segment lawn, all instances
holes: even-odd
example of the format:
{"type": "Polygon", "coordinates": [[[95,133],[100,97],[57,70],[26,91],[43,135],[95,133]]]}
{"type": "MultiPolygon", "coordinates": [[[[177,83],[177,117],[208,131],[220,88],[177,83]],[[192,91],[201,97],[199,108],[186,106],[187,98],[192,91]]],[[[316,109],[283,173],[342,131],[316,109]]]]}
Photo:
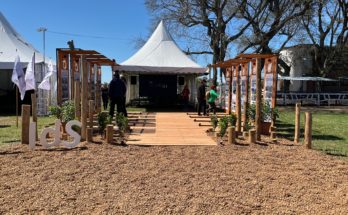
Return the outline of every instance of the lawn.
{"type": "MultiPolygon", "coordinates": [[[[313,122],[312,126],[313,130],[312,136],[313,140],[312,145],[314,149],[320,150],[328,154],[338,156],[343,156],[348,157],[348,113],[337,113],[325,111],[316,111],[312,113],[312,118],[313,122]]],[[[286,109],[281,111],[280,112],[280,117],[277,123],[277,127],[279,132],[279,136],[286,138],[293,141],[294,135],[295,113],[290,110],[286,109]]],[[[304,112],[301,112],[301,140],[303,143],[304,130],[305,116],[304,112]]]]}

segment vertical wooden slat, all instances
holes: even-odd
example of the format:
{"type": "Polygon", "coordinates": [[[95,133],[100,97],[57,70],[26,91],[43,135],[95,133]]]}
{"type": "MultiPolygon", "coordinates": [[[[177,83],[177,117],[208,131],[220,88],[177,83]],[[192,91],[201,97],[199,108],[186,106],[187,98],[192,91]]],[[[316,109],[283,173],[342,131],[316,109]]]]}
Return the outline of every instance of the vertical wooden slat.
{"type": "Polygon", "coordinates": [[[228,114],[231,114],[232,97],[232,81],[233,71],[231,67],[227,72],[229,72],[228,88],[228,108],[227,110],[228,114]]]}
{"type": "Polygon", "coordinates": [[[256,138],[258,141],[261,140],[261,90],[262,92],[261,83],[261,59],[257,58],[259,59],[256,59],[256,98],[256,107],[255,124],[256,134],[256,138]]]}
{"type": "Polygon", "coordinates": [[[82,68],[82,84],[81,103],[81,121],[82,125],[81,132],[81,138],[82,140],[86,140],[87,126],[87,121],[88,107],[87,109],[88,101],[88,68],[87,63],[84,56],[81,56],[82,68]]]}
{"type": "Polygon", "coordinates": [[[78,118],[76,119],[81,120],[81,98],[80,93],[81,91],[80,82],[81,81],[77,80],[75,82],[75,94],[74,92],[75,96],[74,98],[75,108],[75,118],[78,118]]]}
{"type": "Polygon", "coordinates": [[[244,107],[243,118],[243,132],[244,130],[245,132],[248,119],[249,100],[249,70],[248,72],[249,67],[249,63],[244,63],[243,66],[243,74],[246,78],[245,95],[244,107]]]}
{"type": "Polygon", "coordinates": [[[22,105],[22,111],[21,116],[22,120],[21,137],[21,143],[24,144],[29,144],[29,132],[30,114],[30,110],[31,106],[29,105],[22,105]]]}
{"type": "MultiPolygon", "coordinates": [[[[32,121],[36,123],[36,125],[38,125],[37,120],[37,103],[36,94],[35,92],[31,94],[32,108],[31,107],[32,111],[32,121]]],[[[38,139],[38,132],[37,127],[39,126],[36,126],[36,132],[35,130],[36,135],[36,139],[38,139]]]]}
{"type": "Polygon", "coordinates": [[[240,74],[239,65],[237,65],[236,68],[236,105],[237,121],[237,125],[236,123],[237,128],[237,132],[240,133],[241,131],[241,98],[241,93],[240,78],[240,74]]]}

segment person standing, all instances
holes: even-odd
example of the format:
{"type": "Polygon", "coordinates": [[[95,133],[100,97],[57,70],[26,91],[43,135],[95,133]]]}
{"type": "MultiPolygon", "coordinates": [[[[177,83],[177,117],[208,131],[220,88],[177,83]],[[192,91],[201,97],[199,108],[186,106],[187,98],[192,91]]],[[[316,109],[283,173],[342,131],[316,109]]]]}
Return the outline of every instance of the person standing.
{"type": "Polygon", "coordinates": [[[219,96],[216,91],[216,87],[217,86],[213,85],[212,84],[211,89],[209,92],[209,97],[208,101],[209,107],[207,111],[209,111],[207,112],[213,111],[214,114],[216,114],[216,108],[215,101],[218,97],[219,96]]]}
{"type": "Polygon", "coordinates": [[[108,84],[106,83],[105,82],[101,90],[102,94],[103,107],[105,111],[107,108],[109,99],[108,90],[108,84]]]}
{"type": "Polygon", "coordinates": [[[206,115],[206,89],[205,91],[206,85],[206,81],[204,78],[201,82],[201,83],[197,90],[198,109],[198,115],[201,115],[201,111],[203,108],[203,115],[206,115]]]}
{"type": "Polygon", "coordinates": [[[125,94],[126,90],[126,87],[124,83],[120,78],[119,74],[117,73],[115,73],[109,85],[109,89],[110,105],[110,110],[109,114],[112,118],[114,116],[115,106],[116,103],[117,107],[117,112],[120,113],[124,113],[124,111],[122,103],[122,98],[125,94]]]}

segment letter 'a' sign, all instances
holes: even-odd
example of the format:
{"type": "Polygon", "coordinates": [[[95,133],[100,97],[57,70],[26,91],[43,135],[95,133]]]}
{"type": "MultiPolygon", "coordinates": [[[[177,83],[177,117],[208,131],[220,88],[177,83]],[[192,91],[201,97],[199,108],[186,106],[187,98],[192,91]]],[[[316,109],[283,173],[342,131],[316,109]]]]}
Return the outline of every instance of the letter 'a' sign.
{"type": "MultiPolygon", "coordinates": [[[[56,120],[54,128],[46,128],[41,132],[40,139],[40,143],[45,149],[61,145],[66,148],[73,148],[77,146],[80,143],[81,137],[77,132],[72,129],[73,125],[81,127],[81,122],[74,120],[68,122],[65,127],[68,134],[74,138],[73,142],[63,141],[60,138],[60,132],[61,122],[60,120],[56,120]],[[47,141],[47,134],[48,134],[50,133],[54,134],[54,141],[49,143],[47,141]]],[[[31,121],[29,129],[29,148],[34,150],[35,146],[35,140],[36,123],[31,121]]]]}

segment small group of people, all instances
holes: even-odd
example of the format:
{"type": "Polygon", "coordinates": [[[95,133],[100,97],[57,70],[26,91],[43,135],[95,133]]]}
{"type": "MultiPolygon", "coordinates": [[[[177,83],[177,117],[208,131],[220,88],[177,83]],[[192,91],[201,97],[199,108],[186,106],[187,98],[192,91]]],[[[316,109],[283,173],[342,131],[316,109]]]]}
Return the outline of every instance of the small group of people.
{"type": "Polygon", "coordinates": [[[203,111],[203,115],[208,115],[208,113],[212,111],[215,115],[216,113],[216,106],[215,101],[219,96],[216,91],[216,87],[215,85],[211,85],[209,90],[206,93],[206,81],[204,78],[201,82],[201,83],[197,90],[198,110],[198,115],[201,115],[201,111],[203,111]],[[206,105],[208,101],[209,106],[208,110],[206,105]]]}
{"type": "Polygon", "coordinates": [[[112,118],[113,117],[115,112],[115,105],[117,105],[117,113],[121,113],[125,116],[127,117],[126,102],[127,83],[124,77],[120,78],[120,76],[118,73],[114,73],[113,79],[111,81],[109,85],[105,84],[103,86],[101,92],[102,90],[102,92],[103,107],[105,111],[107,109],[109,100],[110,100],[110,107],[109,114],[112,118]]]}

